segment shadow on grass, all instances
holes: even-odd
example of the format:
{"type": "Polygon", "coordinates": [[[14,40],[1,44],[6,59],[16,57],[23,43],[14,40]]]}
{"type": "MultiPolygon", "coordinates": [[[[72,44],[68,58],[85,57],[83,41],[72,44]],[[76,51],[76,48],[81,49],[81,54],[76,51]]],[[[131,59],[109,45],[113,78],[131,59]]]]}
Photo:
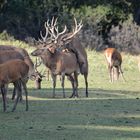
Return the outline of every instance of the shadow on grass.
{"type": "MultiPolygon", "coordinates": [[[[24,111],[25,109],[25,101],[18,103],[16,111],[13,113],[9,112],[4,114],[1,110],[0,113],[0,128],[0,139],[4,139],[9,140],[13,139],[15,140],[19,140],[19,135],[21,140],[30,139],[39,139],[46,140],[46,138],[50,140],[65,140],[63,139],[71,140],[75,139],[85,140],[85,139],[92,140],[131,140],[140,138],[140,102],[137,96],[139,96],[140,94],[139,92],[115,90],[89,89],[89,98],[85,98],[84,89],[79,89],[79,98],[73,99],[65,98],[67,99],[62,99],[62,88],[56,90],[56,98],[52,100],[52,89],[44,89],[40,90],[28,89],[29,95],[29,112],[24,111]]],[[[71,94],[71,89],[66,89],[66,94],[68,98],[71,94]]],[[[9,98],[9,105],[8,110],[12,109],[13,103],[9,98]]],[[[2,108],[2,104],[0,104],[0,108],[2,108]]],[[[11,97],[11,95],[8,96],[11,97]]]]}
{"type": "MultiPolygon", "coordinates": [[[[100,89],[96,88],[90,88],[89,91],[89,97],[87,98],[85,96],[85,89],[83,88],[79,88],[78,92],[79,96],[79,98],[89,99],[113,99],[118,98],[116,99],[121,98],[122,100],[122,98],[126,99],[124,98],[135,98],[139,99],[140,95],[140,92],[136,91],[119,90],[105,90],[98,88],[100,89]]],[[[56,99],[56,100],[59,99],[63,99],[63,95],[62,90],[61,88],[57,88],[56,91],[56,97],[54,98],[52,98],[52,91],[51,87],[50,89],[47,89],[45,88],[40,90],[34,89],[28,89],[29,95],[30,96],[31,96],[35,98],[41,98],[56,99]]],[[[64,99],[68,99],[71,95],[72,94],[72,90],[70,88],[66,88],[65,90],[66,98],[64,99]]]]}

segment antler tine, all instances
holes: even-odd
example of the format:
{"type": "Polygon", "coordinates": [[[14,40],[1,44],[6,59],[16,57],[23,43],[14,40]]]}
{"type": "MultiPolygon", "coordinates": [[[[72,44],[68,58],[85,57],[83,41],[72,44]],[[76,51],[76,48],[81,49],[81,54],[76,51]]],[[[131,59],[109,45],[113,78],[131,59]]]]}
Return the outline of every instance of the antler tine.
{"type": "Polygon", "coordinates": [[[38,38],[39,43],[43,44],[44,42],[40,39],[38,38]]]}
{"type": "Polygon", "coordinates": [[[46,26],[49,27],[50,27],[49,20],[49,18],[46,23],[46,26]]]}
{"type": "Polygon", "coordinates": [[[66,32],[67,28],[66,24],[63,31],[59,33],[57,23],[58,18],[55,19],[54,16],[49,24],[49,20],[47,20],[47,22],[45,24],[45,28],[49,30],[46,31],[48,31],[52,39],[53,40],[57,41],[58,37],[66,32]]]}
{"type": "Polygon", "coordinates": [[[53,15],[53,17],[51,23],[51,27],[55,27],[57,24],[57,22],[58,18],[55,19],[53,15]]]}
{"type": "Polygon", "coordinates": [[[58,16],[55,20],[54,25],[55,27],[57,24],[58,16]]]}
{"type": "Polygon", "coordinates": [[[51,22],[51,28],[54,24],[54,17],[53,15],[51,22]]]}
{"type": "Polygon", "coordinates": [[[38,60],[36,56],[36,60],[34,67],[34,68],[37,72],[37,67],[39,67],[42,63],[41,59],[38,64],[38,61],[37,60],[38,60]]]}
{"type": "Polygon", "coordinates": [[[54,16],[51,21],[51,22],[50,24],[48,19],[46,23],[45,22],[45,27],[48,28],[48,31],[51,36],[51,38],[52,38],[56,39],[57,35],[55,35],[55,31],[54,31],[56,27],[55,27],[57,24],[57,19],[58,18],[54,19],[54,16]]]}
{"type": "Polygon", "coordinates": [[[75,28],[72,29],[72,31],[71,35],[66,38],[65,40],[67,40],[71,38],[76,34],[79,32],[83,25],[82,23],[82,19],[78,25],[77,22],[76,18],[74,18],[75,28]]]}
{"type": "Polygon", "coordinates": [[[49,30],[48,32],[48,27],[46,26],[46,22],[44,23],[45,31],[45,36],[43,36],[42,31],[40,31],[40,35],[44,43],[46,41],[48,34],[49,30]]]}
{"type": "Polygon", "coordinates": [[[76,25],[74,32],[77,32],[75,33],[79,32],[83,25],[82,23],[82,19],[78,25],[77,26],[77,21],[75,17],[74,16],[75,27],[76,25]]]}

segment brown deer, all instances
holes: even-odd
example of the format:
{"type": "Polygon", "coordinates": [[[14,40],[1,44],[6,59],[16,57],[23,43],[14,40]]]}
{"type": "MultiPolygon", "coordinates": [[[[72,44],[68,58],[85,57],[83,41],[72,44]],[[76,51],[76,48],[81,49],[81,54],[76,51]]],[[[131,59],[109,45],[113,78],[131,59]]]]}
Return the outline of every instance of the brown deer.
{"type": "Polygon", "coordinates": [[[73,88],[73,96],[78,96],[77,89],[78,84],[77,77],[77,66],[78,66],[75,54],[70,52],[69,53],[65,53],[60,51],[56,49],[54,45],[47,48],[39,49],[36,50],[31,53],[32,56],[36,56],[41,57],[42,60],[44,65],[49,68],[53,81],[53,97],[55,97],[56,78],[57,75],[61,75],[61,83],[63,90],[63,97],[65,97],[65,92],[64,85],[65,75],[69,76],[69,77],[71,80],[73,88]],[[73,72],[74,74],[74,79],[72,76],[73,72]]]}
{"type": "Polygon", "coordinates": [[[36,72],[34,68],[34,65],[27,51],[23,48],[18,48],[13,46],[7,45],[0,45],[0,51],[5,51],[9,50],[10,51],[11,50],[19,52],[24,58],[25,63],[28,64],[29,68],[29,78],[31,78],[31,79],[36,76],[36,72]]]}
{"type": "Polygon", "coordinates": [[[26,112],[28,109],[28,94],[26,84],[26,82],[25,82],[28,76],[29,67],[24,61],[17,59],[9,61],[8,61],[2,64],[0,64],[0,86],[2,95],[3,103],[3,110],[5,113],[6,109],[6,91],[5,87],[10,83],[14,83],[14,84],[18,91],[17,97],[15,101],[15,103],[12,110],[13,112],[16,108],[16,106],[20,97],[21,97],[21,84],[23,87],[25,92],[26,98],[26,112]]]}
{"type": "MultiPolygon", "coordinates": [[[[0,45],[0,63],[3,63],[9,60],[14,59],[20,59],[25,61],[25,62],[29,67],[29,78],[36,81],[34,82],[37,84],[42,84],[38,82],[40,81],[38,80],[42,81],[42,77],[39,75],[41,75],[37,70],[35,66],[34,68],[34,65],[28,53],[25,49],[21,48],[13,47],[15,46],[5,45],[0,45]]],[[[14,88],[13,92],[12,99],[14,99],[16,94],[16,89],[14,88]]]]}
{"type": "MultiPolygon", "coordinates": [[[[24,58],[19,52],[12,50],[7,50],[3,51],[0,51],[0,64],[2,64],[10,60],[19,59],[19,60],[23,60],[24,62],[24,58]]],[[[16,88],[14,87],[12,98],[12,101],[15,97],[16,93],[16,88]]],[[[21,95],[21,99],[22,101],[22,97],[21,95]]]]}
{"type": "Polygon", "coordinates": [[[122,58],[121,54],[116,50],[118,49],[112,48],[107,48],[104,52],[108,65],[109,74],[110,80],[112,83],[114,80],[114,69],[112,68],[116,68],[116,72],[117,80],[119,78],[119,74],[121,74],[122,77],[124,81],[125,81],[121,67],[122,62],[122,58]]]}
{"type": "MultiPolygon", "coordinates": [[[[49,19],[46,23],[45,21],[45,25],[46,33],[44,37],[42,34],[41,32],[41,34],[42,40],[39,42],[48,42],[45,44],[49,44],[50,43],[50,39],[55,45],[56,43],[57,47],[62,49],[63,52],[65,50],[75,53],[77,59],[78,65],[79,63],[80,72],[83,76],[84,74],[86,89],[86,97],[88,97],[88,83],[87,79],[88,75],[88,65],[87,54],[85,50],[82,46],[79,40],[76,36],[76,35],[80,30],[83,25],[81,21],[78,25],[76,20],[74,17],[75,25],[75,29],[73,29],[73,32],[69,32],[69,33],[66,32],[67,28],[66,25],[64,29],[61,33],[59,33],[57,24],[57,20],[58,19],[54,20],[54,17],[49,25],[49,19]],[[51,39],[49,38],[48,40],[47,36],[49,32],[50,33],[51,39]]],[[[46,46],[44,45],[43,47],[46,47],[47,45],[46,46]]]]}

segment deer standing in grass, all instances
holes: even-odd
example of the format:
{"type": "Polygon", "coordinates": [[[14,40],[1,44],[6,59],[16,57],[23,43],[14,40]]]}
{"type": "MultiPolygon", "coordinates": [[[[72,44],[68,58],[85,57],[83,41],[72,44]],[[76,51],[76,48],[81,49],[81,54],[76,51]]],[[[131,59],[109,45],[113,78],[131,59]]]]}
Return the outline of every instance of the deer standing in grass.
{"type": "Polygon", "coordinates": [[[114,80],[114,67],[116,69],[116,73],[117,79],[118,81],[119,75],[120,73],[122,77],[124,81],[125,81],[122,70],[121,66],[122,62],[122,58],[121,54],[116,50],[118,49],[112,48],[107,48],[104,52],[108,65],[109,74],[110,80],[112,83],[114,80]]]}
{"type": "MultiPolygon", "coordinates": [[[[35,80],[37,85],[39,85],[42,83],[37,82],[41,79],[42,80],[40,76],[41,75],[37,70],[37,69],[34,65],[27,51],[23,48],[18,48],[13,46],[7,45],[0,45],[0,64],[1,64],[7,61],[14,59],[19,59],[24,61],[29,67],[29,73],[28,75],[30,79],[34,79],[35,80]]],[[[15,97],[16,93],[16,88],[14,88],[12,97],[12,101],[15,97]]],[[[21,98],[22,100],[22,97],[21,98]]]]}
{"type": "Polygon", "coordinates": [[[5,113],[6,109],[6,94],[7,90],[5,88],[9,83],[13,83],[16,88],[18,92],[17,93],[17,97],[14,104],[12,111],[14,111],[16,108],[18,101],[21,96],[21,84],[23,87],[25,92],[26,98],[26,112],[28,109],[28,94],[26,85],[26,81],[28,77],[29,66],[23,61],[21,60],[16,59],[14,60],[8,61],[2,64],[0,64],[0,86],[2,95],[3,103],[3,110],[5,113]]]}
{"type": "MultiPolygon", "coordinates": [[[[68,36],[68,34],[65,38],[65,42],[63,42],[61,37],[67,30],[66,25],[62,32],[58,32],[57,28],[51,28],[47,27],[47,23],[45,23],[45,25],[46,33],[44,37],[41,33],[42,41],[40,41],[44,43],[44,45],[42,48],[38,49],[31,53],[31,55],[41,57],[42,60],[45,65],[50,69],[53,81],[53,98],[55,95],[56,77],[56,75],[61,75],[61,83],[63,90],[63,97],[65,97],[64,84],[65,75],[68,76],[72,84],[73,90],[72,96],[70,97],[78,96],[77,90],[78,86],[77,73],[79,66],[77,61],[76,54],[72,52],[68,51],[69,52],[64,52],[59,49],[60,43],[60,42],[64,44],[65,43],[65,44],[69,43],[74,36],[79,32],[82,26],[82,23],[76,24],[76,26],[72,33],[68,36]],[[50,33],[51,39],[49,38],[47,38],[48,34],[49,33],[50,33]],[[54,43],[52,40],[54,40],[55,39],[54,43]],[[74,76],[71,75],[73,74],[74,76]],[[50,41],[51,40],[51,43],[50,41]]],[[[64,38],[63,39],[64,41],[64,38]]]]}
{"type": "MultiPolygon", "coordinates": [[[[86,97],[88,97],[88,79],[87,81],[88,75],[88,65],[87,54],[84,48],[83,48],[81,43],[79,39],[76,35],[80,30],[82,28],[78,28],[81,26],[82,20],[79,24],[78,26],[77,21],[74,17],[75,29],[77,29],[77,32],[74,33],[74,28],[72,32],[62,32],[61,34],[57,35],[58,31],[57,21],[57,17],[54,21],[54,16],[50,24],[49,23],[49,19],[45,24],[45,28],[46,26],[49,30],[50,33],[51,31],[51,37],[54,39],[52,39],[55,44],[57,44],[57,46],[63,50],[65,50],[65,49],[71,52],[75,53],[77,60],[77,61],[79,65],[80,72],[83,76],[84,75],[85,82],[86,88],[86,97]]],[[[43,37],[42,34],[41,36],[43,37]]],[[[66,29],[66,26],[65,27],[66,29]]]]}
{"type": "MultiPolygon", "coordinates": [[[[31,78],[31,80],[33,76],[34,78],[36,76],[36,72],[34,66],[34,65],[27,51],[23,48],[18,48],[13,46],[7,45],[0,45],[0,49],[1,53],[3,51],[13,51],[14,52],[15,51],[21,54],[24,59],[25,63],[29,66],[29,78],[31,78]]],[[[13,52],[13,57],[15,57],[15,55],[13,52]]],[[[18,56],[17,59],[19,58],[18,56]]]]}
{"type": "MultiPolygon", "coordinates": [[[[87,54],[85,50],[82,46],[79,40],[76,36],[76,35],[80,30],[82,26],[81,27],[82,23],[81,21],[78,25],[76,20],[74,17],[75,25],[75,29],[73,29],[73,31],[68,33],[66,32],[67,28],[66,25],[63,32],[59,33],[57,23],[57,19],[54,20],[54,17],[49,25],[49,19],[45,24],[45,28],[47,32],[49,31],[51,38],[52,39],[46,39],[46,36],[43,36],[41,33],[41,36],[43,40],[43,42],[48,42],[45,44],[49,44],[51,42],[56,45],[57,45],[58,48],[64,52],[71,52],[75,54],[76,56],[77,61],[79,66],[80,72],[84,76],[86,88],[86,97],[88,97],[88,79],[87,81],[88,73],[88,65],[87,54]],[[63,51],[66,50],[68,51],[63,51]]],[[[48,46],[46,45],[42,46],[44,47],[48,46]]]]}

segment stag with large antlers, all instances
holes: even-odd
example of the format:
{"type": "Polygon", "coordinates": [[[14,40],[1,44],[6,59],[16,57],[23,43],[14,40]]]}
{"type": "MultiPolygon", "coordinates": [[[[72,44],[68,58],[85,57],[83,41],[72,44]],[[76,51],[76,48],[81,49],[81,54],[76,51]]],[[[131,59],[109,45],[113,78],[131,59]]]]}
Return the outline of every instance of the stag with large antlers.
{"type": "MultiPolygon", "coordinates": [[[[64,34],[67,30],[66,25],[62,32],[58,32],[58,28],[55,27],[56,21],[52,22],[50,26],[47,21],[45,24],[46,33],[43,37],[42,31],[41,34],[42,40],[38,40],[42,43],[43,41],[44,43],[43,47],[38,49],[31,53],[31,55],[41,57],[42,60],[45,65],[50,69],[53,80],[53,98],[55,95],[56,77],[56,75],[61,75],[62,79],[61,81],[62,83],[63,93],[63,97],[65,97],[64,83],[65,75],[68,76],[72,84],[73,89],[73,93],[71,97],[76,96],[78,96],[77,90],[78,84],[77,75],[78,67],[77,59],[75,53],[69,51],[68,53],[61,51],[58,49],[59,47],[58,41],[61,39],[60,36],[64,35],[64,34]],[[50,37],[50,38],[47,37],[49,33],[50,37]],[[74,76],[71,75],[73,74],[74,76]],[[51,43],[50,41],[51,39],[51,43]]],[[[73,33],[74,34],[76,34],[76,29],[73,33]]],[[[79,26],[78,29],[81,28],[81,26],[79,26]]],[[[72,34],[71,33],[71,38],[72,36],[72,34]]]]}
{"type": "Polygon", "coordinates": [[[86,97],[88,97],[88,79],[87,81],[88,73],[88,65],[87,54],[85,50],[82,46],[78,38],[79,37],[75,37],[77,33],[81,30],[82,26],[83,26],[82,21],[78,24],[76,19],[74,17],[75,27],[76,28],[73,28],[72,32],[67,33],[67,27],[65,26],[63,31],[61,32],[58,31],[57,21],[57,17],[54,21],[54,17],[49,25],[49,19],[45,24],[46,34],[43,38],[43,36],[41,33],[42,41],[43,42],[47,44],[42,47],[48,47],[50,43],[50,39],[51,40],[53,45],[54,44],[58,47],[56,48],[61,48],[63,50],[67,49],[68,50],[71,52],[75,53],[77,59],[78,65],[79,63],[80,73],[84,76],[86,88],[86,97]],[[47,38],[47,36],[45,36],[49,34],[50,34],[50,38],[47,38]]]}

